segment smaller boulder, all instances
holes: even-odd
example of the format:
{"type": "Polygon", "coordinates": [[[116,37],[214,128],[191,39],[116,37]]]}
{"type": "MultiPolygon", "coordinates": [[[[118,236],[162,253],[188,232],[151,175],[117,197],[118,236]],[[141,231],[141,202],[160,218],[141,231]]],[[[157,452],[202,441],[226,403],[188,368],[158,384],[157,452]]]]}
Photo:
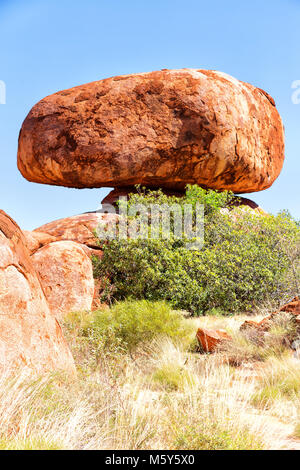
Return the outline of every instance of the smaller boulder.
{"type": "Polygon", "coordinates": [[[261,327],[261,322],[256,322],[251,320],[247,320],[241,325],[240,330],[241,331],[245,331],[253,329],[260,329],[261,327]]]}
{"type": "Polygon", "coordinates": [[[214,352],[222,342],[231,340],[231,338],[225,330],[218,329],[220,330],[214,330],[202,328],[199,328],[197,332],[197,339],[202,349],[206,352],[214,352]]]}
{"type": "Polygon", "coordinates": [[[83,246],[75,242],[69,241],[58,241],[47,245],[40,249],[32,255],[32,260],[39,275],[43,289],[51,311],[57,319],[62,318],[64,315],[73,311],[80,311],[91,310],[95,292],[92,263],[83,246]]]}

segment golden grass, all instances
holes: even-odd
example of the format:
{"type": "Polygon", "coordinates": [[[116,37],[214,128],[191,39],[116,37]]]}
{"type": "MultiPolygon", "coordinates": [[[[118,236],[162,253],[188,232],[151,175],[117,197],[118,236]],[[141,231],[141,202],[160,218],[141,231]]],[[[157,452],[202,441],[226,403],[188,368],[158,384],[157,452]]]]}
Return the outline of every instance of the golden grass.
{"type": "MultiPolygon", "coordinates": [[[[269,358],[257,368],[252,356],[247,368],[248,357],[242,367],[233,368],[223,350],[213,355],[202,355],[189,352],[186,347],[167,337],[157,337],[151,343],[141,344],[134,356],[116,350],[114,357],[111,350],[97,359],[95,368],[85,367],[87,359],[78,354],[79,379],[73,383],[68,382],[61,376],[34,379],[23,371],[12,379],[7,375],[0,378],[0,449],[187,449],[212,450],[280,448],[285,446],[285,440],[278,440],[281,423],[288,421],[294,432],[294,438],[299,437],[299,363],[286,356],[269,358]],[[268,387],[277,387],[280,393],[269,396],[268,387]],[[276,426],[270,416],[276,417],[276,426]]],[[[246,317],[206,318],[189,320],[196,332],[198,326],[224,328],[238,336],[237,330],[246,317]]],[[[70,344],[76,349],[77,335],[70,344]]],[[[86,353],[91,355],[91,348],[86,348],[86,353]]]]}

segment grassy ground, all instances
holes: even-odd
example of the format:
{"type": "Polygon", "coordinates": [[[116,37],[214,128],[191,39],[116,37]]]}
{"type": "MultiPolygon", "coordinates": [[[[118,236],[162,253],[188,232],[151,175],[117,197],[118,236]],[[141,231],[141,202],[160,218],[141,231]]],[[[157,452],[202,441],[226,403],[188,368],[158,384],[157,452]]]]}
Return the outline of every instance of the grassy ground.
{"type": "Polygon", "coordinates": [[[286,348],[278,348],[276,342],[263,354],[257,355],[247,339],[241,337],[237,330],[246,317],[205,317],[194,319],[187,319],[172,313],[164,304],[124,303],[115,309],[89,314],[74,315],[68,318],[65,325],[66,335],[73,351],[78,369],[78,379],[71,383],[60,375],[34,380],[23,371],[17,378],[1,377],[0,392],[0,449],[249,449],[300,449],[300,362],[286,348]],[[193,339],[199,326],[225,328],[234,336],[234,345],[211,355],[195,353],[193,339]],[[158,319],[163,308],[163,329],[158,319]],[[146,316],[154,326],[152,333],[149,323],[143,321],[146,316]]]}

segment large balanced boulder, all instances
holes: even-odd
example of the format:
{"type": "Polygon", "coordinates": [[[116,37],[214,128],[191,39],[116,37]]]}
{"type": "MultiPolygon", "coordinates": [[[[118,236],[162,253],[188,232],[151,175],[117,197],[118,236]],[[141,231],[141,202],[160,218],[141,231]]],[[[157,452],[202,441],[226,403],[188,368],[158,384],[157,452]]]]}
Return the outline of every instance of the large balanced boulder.
{"type": "Polygon", "coordinates": [[[91,310],[95,292],[95,287],[92,264],[82,245],[71,241],[58,241],[47,245],[37,251],[31,256],[36,269],[39,274],[42,286],[49,305],[52,312],[57,318],[61,318],[66,314],[71,312],[91,310]]]}
{"type": "Polygon", "coordinates": [[[32,108],[22,127],[19,140],[18,167],[24,177],[33,182],[79,188],[131,186],[137,184],[182,190],[188,183],[219,190],[231,190],[238,193],[259,191],[270,187],[281,171],[284,158],[284,132],[282,123],[272,98],[264,91],[221,72],[190,69],[180,69],[114,77],[59,92],[45,98],[32,108]]]}
{"type": "Polygon", "coordinates": [[[0,368],[1,372],[24,366],[38,373],[56,370],[62,370],[75,375],[75,368],[72,356],[63,336],[60,325],[50,312],[37,274],[30,258],[26,244],[26,240],[20,229],[12,219],[2,211],[0,211],[0,368]]]}

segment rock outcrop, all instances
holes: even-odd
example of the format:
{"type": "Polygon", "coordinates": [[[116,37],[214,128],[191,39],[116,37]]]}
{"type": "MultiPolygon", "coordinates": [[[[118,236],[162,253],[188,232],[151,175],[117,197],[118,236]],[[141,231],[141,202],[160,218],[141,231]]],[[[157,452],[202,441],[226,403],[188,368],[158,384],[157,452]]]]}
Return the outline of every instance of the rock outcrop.
{"type": "Polygon", "coordinates": [[[268,331],[272,325],[277,316],[282,313],[289,313],[295,315],[296,319],[299,324],[300,329],[300,301],[299,297],[295,297],[293,300],[283,306],[277,311],[266,317],[260,322],[250,321],[246,321],[242,324],[240,328],[242,331],[252,329],[254,328],[263,332],[268,331]]]}
{"type": "Polygon", "coordinates": [[[84,250],[83,245],[70,241],[58,241],[47,245],[35,252],[32,256],[33,263],[39,275],[43,289],[51,311],[58,319],[71,312],[91,310],[95,293],[95,285],[91,260],[84,250]]]}
{"type": "Polygon", "coordinates": [[[24,177],[33,182],[79,188],[132,186],[136,184],[181,190],[189,183],[220,190],[231,190],[238,193],[259,191],[270,187],[281,171],[284,158],[284,133],[282,123],[272,98],[264,91],[221,72],[190,69],[166,70],[148,73],[115,77],[91,83],[60,92],[45,98],[32,108],[23,125],[19,138],[18,167],[24,177]]]}
{"type": "Polygon", "coordinates": [[[65,341],[60,325],[50,312],[38,277],[29,255],[24,236],[17,224],[4,212],[0,210],[0,342],[0,370],[3,371],[25,366],[39,373],[56,370],[62,370],[73,375],[75,374],[75,368],[72,356],[65,341]]]}

